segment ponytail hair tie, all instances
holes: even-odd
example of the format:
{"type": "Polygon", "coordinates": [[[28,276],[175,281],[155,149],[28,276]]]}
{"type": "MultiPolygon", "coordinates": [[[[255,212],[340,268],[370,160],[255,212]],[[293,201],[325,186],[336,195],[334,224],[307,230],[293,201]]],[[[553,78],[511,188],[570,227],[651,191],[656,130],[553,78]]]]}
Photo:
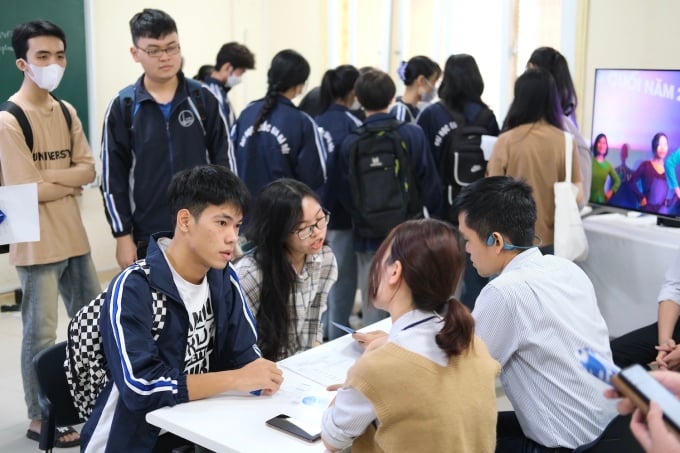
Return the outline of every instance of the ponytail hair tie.
{"type": "Polygon", "coordinates": [[[401,80],[404,82],[406,81],[406,69],[408,64],[406,61],[402,61],[400,65],[397,69],[397,73],[401,80]]]}

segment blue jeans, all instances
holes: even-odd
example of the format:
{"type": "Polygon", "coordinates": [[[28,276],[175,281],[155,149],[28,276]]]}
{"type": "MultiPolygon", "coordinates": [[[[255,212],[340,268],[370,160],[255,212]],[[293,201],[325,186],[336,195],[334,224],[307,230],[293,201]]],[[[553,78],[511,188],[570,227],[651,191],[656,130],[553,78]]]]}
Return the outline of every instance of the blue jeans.
{"type": "Polygon", "coordinates": [[[69,317],[74,316],[77,311],[97,296],[102,290],[90,254],[88,254],[63,260],[55,263],[16,267],[23,293],[21,308],[22,314],[23,332],[21,354],[21,366],[23,385],[29,420],[40,419],[41,413],[37,398],[38,385],[32,362],[34,356],[55,343],[58,320],[58,297],[61,293],[69,317]]]}
{"type": "Polygon", "coordinates": [[[328,339],[332,340],[346,334],[343,331],[333,326],[332,321],[349,327],[349,320],[355,300],[357,284],[357,260],[353,245],[353,234],[351,230],[328,230],[327,235],[327,240],[335,256],[338,267],[338,279],[330,290],[328,297],[328,307],[324,324],[328,339]]]}
{"type": "Polygon", "coordinates": [[[377,308],[369,301],[368,288],[368,282],[371,262],[376,252],[357,252],[358,272],[358,285],[361,291],[362,303],[362,325],[365,326],[375,323],[389,316],[387,312],[377,308]]]}

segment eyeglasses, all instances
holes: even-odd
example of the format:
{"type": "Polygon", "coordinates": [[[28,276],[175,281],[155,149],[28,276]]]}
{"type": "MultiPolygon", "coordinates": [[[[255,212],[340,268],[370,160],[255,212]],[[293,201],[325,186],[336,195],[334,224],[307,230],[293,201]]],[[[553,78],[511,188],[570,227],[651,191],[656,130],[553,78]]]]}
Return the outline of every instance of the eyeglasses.
{"type": "Polygon", "coordinates": [[[320,231],[325,230],[329,222],[330,216],[330,212],[324,209],[324,217],[320,219],[315,223],[309,226],[304,227],[291,232],[296,234],[300,240],[306,240],[314,234],[314,230],[317,229],[320,231]]]}
{"type": "Polygon", "coordinates": [[[169,56],[173,56],[179,54],[180,50],[180,44],[173,44],[164,49],[159,48],[155,47],[145,49],[138,47],[136,48],[146,53],[150,57],[155,58],[159,58],[164,52],[169,56]]]}

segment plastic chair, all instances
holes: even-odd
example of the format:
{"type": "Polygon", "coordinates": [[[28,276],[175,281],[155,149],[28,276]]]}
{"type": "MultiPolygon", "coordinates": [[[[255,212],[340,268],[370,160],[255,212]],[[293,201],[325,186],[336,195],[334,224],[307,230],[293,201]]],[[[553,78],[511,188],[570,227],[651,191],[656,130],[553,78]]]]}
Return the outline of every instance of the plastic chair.
{"type": "Polygon", "coordinates": [[[38,387],[38,399],[41,410],[42,421],[40,434],[39,449],[51,452],[55,442],[55,426],[65,426],[77,424],[82,422],[74,405],[67,381],[64,366],[66,347],[66,341],[54,345],[38,353],[33,359],[33,365],[37,375],[38,387]]]}

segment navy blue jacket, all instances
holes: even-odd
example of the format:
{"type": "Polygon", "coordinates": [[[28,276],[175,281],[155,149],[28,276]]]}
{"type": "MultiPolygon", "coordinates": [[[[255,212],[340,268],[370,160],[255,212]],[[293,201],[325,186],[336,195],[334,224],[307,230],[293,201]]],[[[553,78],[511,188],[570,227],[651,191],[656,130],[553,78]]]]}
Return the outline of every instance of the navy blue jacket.
{"type": "Polygon", "coordinates": [[[230,132],[236,120],[236,116],[233,107],[228,98],[229,87],[219,80],[212,77],[207,77],[204,84],[211,90],[218,100],[219,102],[222,113],[226,119],[228,132],[230,132]]]}
{"type": "Polygon", "coordinates": [[[389,113],[393,115],[397,120],[405,122],[415,122],[417,117],[420,112],[418,108],[404,102],[401,96],[398,96],[395,101],[395,103],[390,109],[389,113]]]}
{"type": "Polygon", "coordinates": [[[320,194],[326,179],[326,150],[316,124],[310,116],[300,110],[286,97],[279,95],[276,104],[254,134],[253,127],[264,104],[264,99],[252,102],[242,111],[232,131],[239,177],[243,180],[254,197],[261,188],[270,182],[284,177],[296,179],[303,182],[320,194]]]}
{"type": "MultiPolygon", "coordinates": [[[[418,185],[420,196],[430,215],[434,217],[439,215],[442,207],[441,186],[439,174],[423,131],[416,125],[409,123],[402,123],[397,131],[406,143],[406,149],[409,156],[413,173],[418,185]]],[[[336,193],[339,200],[350,213],[352,209],[352,201],[349,177],[349,165],[350,151],[354,142],[358,139],[358,134],[350,134],[342,143],[338,160],[339,169],[337,179],[329,180],[327,191],[332,191],[336,193]]],[[[355,228],[354,233],[355,252],[375,252],[384,238],[374,239],[369,239],[359,236],[355,228]]],[[[364,125],[388,127],[395,118],[391,115],[386,113],[377,113],[370,116],[364,121],[364,125]]]]}
{"type": "Polygon", "coordinates": [[[170,118],[166,121],[158,104],[143,85],[144,75],[135,82],[135,104],[132,109],[132,133],[125,123],[125,113],[118,96],[111,101],[105,114],[102,144],[102,175],[101,188],[106,213],[114,238],[132,233],[136,242],[146,242],[151,234],[172,229],[171,216],[166,192],[173,175],[179,171],[199,165],[210,163],[228,166],[235,171],[232,145],[228,133],[225,119],[220,110],[218,101],[207,87],[203,87],[202,100],[206,117],[204,131],[195,101],[189,96],[183,74],[178,73],[179,82],[172,104],[170,118]]]}
{"type": "MultiPolygon", "coordinates": [[[[430,145],[437,168],[439,167],[441,152],[441,148],[445,138],[458,126],[454,123],[453,118],[445,106],[441,102],[437,102],[430,105],[421,111],[417,119],[417,123],[422,129],[430,145]]],[[[462,113],[468,122],[473,122],[477,117],[481,111],[483,106],[477,103],[465,103],[462,113]]],[[[495,115],[492,115],[492,119],[486,127],[490,136],[498,136],[499,132],[499,128],[495,115]]]]}
{"type": "MultiPolygon", "coordinates": [[[[189,325],[189,315],[174,283],[171,271],[163,254],[156,243],[157,239],[170,233],[155,235],[149,243],[146,260],[151,270],[148,280],[139,265],[133,264],[121,272],[110,284],[100,315],[99,325],[109,381],[98,398],[92,414],[83,428],[81,435],[81,450],[88,451],[127,452],[150,452],[156,441],[160,430],[144,421],[146,414],[156,409],[188,401],[187,376],[183,373],[189,325]],[[151,287],[167,296],[165,323],[157,339],[153,340],[151,328],[154,315],[151,297],[151,287]]],[[[237,369],[260,357],[254,320],[244,300],[235,270],[231,265],[222,270],[212,269],[207,274],[215,325],[214,351],[210,359],[210,372],[237,369]]]]}
{"type": "MultiPolygon", "coordinates": [[[[314,118],[320,129],[325,142],[326,148],[328,153],[326,162],[328,179],[329,181],[334,178],[334,173],[338,172],[337,157],[339,148],[346,137],[361,125],[361,121],[353,115],[349,109],[333,102],[325,112],[314,118]]],[[[352,228],[352,223],[351,214],[338,202],[334,192],[325,191],[323,202],[324,207],[332,213],[330,220],[329,229],[344,230],[348,230],[352,228]]]]}

